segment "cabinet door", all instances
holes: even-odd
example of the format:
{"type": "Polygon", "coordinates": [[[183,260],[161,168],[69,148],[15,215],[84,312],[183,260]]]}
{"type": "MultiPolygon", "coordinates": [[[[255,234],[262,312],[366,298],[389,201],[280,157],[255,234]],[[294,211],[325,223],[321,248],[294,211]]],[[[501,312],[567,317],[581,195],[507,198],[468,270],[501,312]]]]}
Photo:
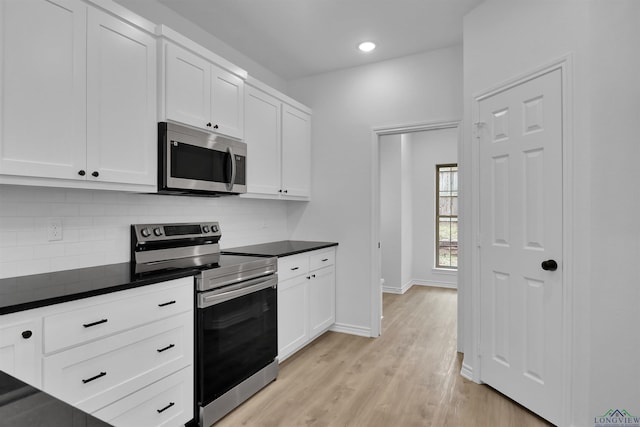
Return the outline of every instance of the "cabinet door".
{"type": "Polygon", "coordinates": [[[280,363],[290,355],[307,343],[309,334],[307,306],[308,304],[308,289],[307,285],[308,279],[303,275],[281,282],[278,286],[278,356],[280,363]]]}
{"type": "Polygon", "coordinates": [[[332,325],[335,321],[335,270],[334,266],[330,266],[318,270],[312,271],[310,275],[309,288],[309,309],[310,339],[314,338],[322,333],[332,325]]]}
{"type": "Polygon", "coordinates": [[[78,0],[18,0],[0,2],[0,90],[0,174],[60,178],[83,178],[77,173],[85,168],[86,121],[86,6],[78,0]]]}
{"type": "Polygon", "coordinates": [[[207,61],[200,57],[172,44],[165,45],[166,52],[165,65],[166,72],[165,91],[166,113],[167,119],[205,129],[212,129],[206,125],[211,121],[211,64],[207,61]]]}
{"type": "Polygon", "coordinates": [[[90,8],[88,18],[88,68],[87,118],[88,122],[87,161],[87,179],[92,180],[136,184],[155,184],[155,171],[157,154],[156,95],[156,42],[154,37],[104,12],[90,8]]]}
{"type": "Polygon", "coordinates": [[[310,115],[288,105],[283,103],[282,124],[282,187],[285,195],[292,196],[309,197],[310,193],[310,140],[311,136],[310,123],[310,115]]]}
{"type": "Polygon", "coordinates": [[[0,370],[16,377],[27,383],[36,387],[41,387],[40,362],[40,347],[38,344],[41,337],[41,319],[32,319],[17,321],[12,320],[16,318],[12,315],[0,316],[0,370]]]}
{"type": "Polygon", "coordinates": [[[214,65],[211,65],[211,123],[214,131],[228,136],[240,139],[244,138],[244,82],[241,78],[214,65]]]}
{"type": "Polygon", "coordinates": [[[245,141],[247,145],[249,163],[247,171],[247,193],[278,195],[281,188],[281,102],[275,98],[248,85],[246,92],[245,101],[245,141]]]}

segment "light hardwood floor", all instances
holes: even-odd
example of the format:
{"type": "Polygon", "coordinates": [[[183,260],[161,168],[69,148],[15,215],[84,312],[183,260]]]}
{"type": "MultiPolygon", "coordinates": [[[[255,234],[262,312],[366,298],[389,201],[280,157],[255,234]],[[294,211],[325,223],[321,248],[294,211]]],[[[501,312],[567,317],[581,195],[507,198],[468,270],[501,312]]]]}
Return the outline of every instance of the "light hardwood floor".
{"type": "Polygon", "coordinates": [[[370,427],[403,426],[427,426],[530,427],[551,425],[489,387],[468,381],[460,376],[461,356],[456,351],[456,294],[454,290],[415,286],[404,295],[384,294],[383,335],[375,339],[328,332],[282,364],[278,379],[217,423],[215,427],[246,426],[365,426],[370,427]]]}

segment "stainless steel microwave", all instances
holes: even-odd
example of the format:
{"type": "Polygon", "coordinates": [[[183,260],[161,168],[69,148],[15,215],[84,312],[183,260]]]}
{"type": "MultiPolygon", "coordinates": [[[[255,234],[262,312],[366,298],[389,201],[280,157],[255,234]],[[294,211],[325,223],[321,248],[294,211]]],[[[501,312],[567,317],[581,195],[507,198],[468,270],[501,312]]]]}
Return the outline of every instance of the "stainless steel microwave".
{"type": "Polygon", "coordinates": [[[158,192],[165,194],[182,194],[205,195],[238,194],[246,192],[246,165],[247,147],[245,143],[209,133],[166,122],[159,122],[158,127],[158,192]]]}

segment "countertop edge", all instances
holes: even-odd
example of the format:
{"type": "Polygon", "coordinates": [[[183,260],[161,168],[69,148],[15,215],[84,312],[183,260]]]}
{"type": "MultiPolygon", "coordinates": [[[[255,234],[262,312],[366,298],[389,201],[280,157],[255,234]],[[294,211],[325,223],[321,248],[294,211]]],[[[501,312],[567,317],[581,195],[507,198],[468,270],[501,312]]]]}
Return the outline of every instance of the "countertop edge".
{"type": "MultiPolygon", "coordinates": [[[[277,244],[282,242],[274,242],[272,243],[268,243],[243,247],[224,249],[220,252],[223,254],[266,257],[277,257],[279,258],[322,249],[339,246],[339,243],[335,242],[305,242],[306,243],[310,243],[314,246],[300,249],[283,251],[274,251],[270,253],[259,253],[244,249],[259,246],[266,247],[273,244],[277,244]]],[[[305,241],[295,241],[298,242],[303,242],[305,241]]]]}
{"type": "Polygon", "coordinates": [[[197,272],[189,270],[168,273],[161,276],[157,276],[148,278],[141,278],[131,281],[87,290],[69,294],[51,297],[20,303],[0,307],[0,315],[6,315],[44,307],[92,297],[155,284],[171,280],[192,276],[197,272]]]}

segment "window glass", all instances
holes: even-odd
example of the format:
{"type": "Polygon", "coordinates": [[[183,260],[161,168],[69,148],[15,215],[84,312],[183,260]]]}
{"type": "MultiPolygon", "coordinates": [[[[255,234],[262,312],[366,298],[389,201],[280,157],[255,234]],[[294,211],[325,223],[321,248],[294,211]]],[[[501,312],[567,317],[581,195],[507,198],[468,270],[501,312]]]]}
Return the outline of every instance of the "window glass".
{"type": "Polygon", "coordinates": [[[446,165],[436,165],[436,179],[437,183],[436,200],[436,268],[445,268],[456,269],[458,264],[458,172],[457,164],[448,164],[446,165]]]}

